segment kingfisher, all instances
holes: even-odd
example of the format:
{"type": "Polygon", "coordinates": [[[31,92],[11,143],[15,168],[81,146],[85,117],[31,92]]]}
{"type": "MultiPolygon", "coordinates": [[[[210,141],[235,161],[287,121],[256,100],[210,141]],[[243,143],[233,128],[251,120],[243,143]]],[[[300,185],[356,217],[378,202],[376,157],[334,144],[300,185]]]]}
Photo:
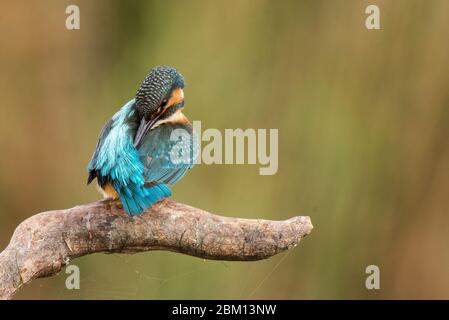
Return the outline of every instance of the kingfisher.
{"type": "Polygon", "coordinates": [[[88,165],[88,185],[96,178],[100,190],[105,198],[111,198],[121,202],[125,211],[130,215],[138,215],[157,202],[171,195],[171,186],[181,179],[194,164],[197,156],[198,141],[193,132],[192,126],[187,118],[182,112],[184,108],[184,78],[175,68],[166,66],[156,66],[150,70],[138,90],[135,97],[124,105],[104,126],[99,136],[95,151],[88,165]]]}

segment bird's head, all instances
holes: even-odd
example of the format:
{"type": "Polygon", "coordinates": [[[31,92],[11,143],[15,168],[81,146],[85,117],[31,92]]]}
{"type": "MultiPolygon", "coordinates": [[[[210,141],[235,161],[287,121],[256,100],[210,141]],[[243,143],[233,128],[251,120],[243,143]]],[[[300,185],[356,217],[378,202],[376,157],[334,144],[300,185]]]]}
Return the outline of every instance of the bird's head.
{"type": "Polygon", "coordinates": [[[166,66],[158,66],[151,69],[138,90],[135,98],[137,112],[139,116],[140,124],[135,137],[134,145],[137,147],[141,140],[150,129],[155,125],[158,120],[162,120],[166,118],[183,108],[184,104],[184,93],[183,95],[184,81],[183,76],[174,68],[166,66]]]}

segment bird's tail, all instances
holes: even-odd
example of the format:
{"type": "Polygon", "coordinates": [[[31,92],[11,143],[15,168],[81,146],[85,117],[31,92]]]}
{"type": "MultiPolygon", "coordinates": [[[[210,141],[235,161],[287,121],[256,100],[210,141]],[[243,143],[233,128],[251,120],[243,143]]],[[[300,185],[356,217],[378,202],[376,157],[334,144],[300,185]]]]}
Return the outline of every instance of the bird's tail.
{"type": "Polygon", "coordinates": [[[127,187],[120,186],[116,186],[116,189],[119,195],[119,197],[126,212],[131,215],[137,215],[141,214],[144,210],[150,207],[157,202],[163,199],[163,198],[171,196],[171,191],[167,185],[163,184],[158,184],[150,187],[140,186],[135,185],[133,186],[128,185],[127,187]]]}

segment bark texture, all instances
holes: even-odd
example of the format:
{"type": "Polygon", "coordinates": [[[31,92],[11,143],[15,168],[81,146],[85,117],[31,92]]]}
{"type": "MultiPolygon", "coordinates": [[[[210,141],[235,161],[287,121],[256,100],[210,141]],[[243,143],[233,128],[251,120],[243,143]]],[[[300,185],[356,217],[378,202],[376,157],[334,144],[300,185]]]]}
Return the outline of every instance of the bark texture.
{"type": "Polygon", "coordinates": [[[127,216],[116,201],[105,200],[68,209],[49,211],[37,214],[22,222],[16,229],[8,246],[0,255],[0,299],[10,299],[20,287],[36,278],[52,276],[57,273],[74,258],[97,252],[124,253],[132,253],[153,250],[167,250],[186,254],[207,259],[245,261],[265,259],[295,246],[304,237],[310,233],[313,227],[309,217],[298,216],[284,221],[274,221],[258,219],[244,219],[219,216],[169,199],[165,199],[140,216],[127,216]]]}

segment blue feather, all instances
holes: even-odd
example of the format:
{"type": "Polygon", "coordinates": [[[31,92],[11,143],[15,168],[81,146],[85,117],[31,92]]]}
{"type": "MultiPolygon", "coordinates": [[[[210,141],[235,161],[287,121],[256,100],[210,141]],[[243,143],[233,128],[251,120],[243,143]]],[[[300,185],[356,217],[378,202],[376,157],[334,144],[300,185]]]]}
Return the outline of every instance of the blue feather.
{"type": "Polygon", "coordinates": [[[95,153],[89,165],[89,171],[96,170],[102,178],[110,181],[112,185],[117,192],[126,212],[132,215],[136,215],[142,213],[145,209],[150,207],[155,203],[166,197],[170,196],[171,192],[168,186],[161,184],[150,187],[145,187],[144,166],[140,159],[140,156],[133,143],[133,139],[137,126],[135,119],[136,113],[133,99],[120,109],[113,117],[107,126],[107,130],[103,130],[95,153]]]}
{"type": "Polygon", "coordinates": [[[137,113],[135,107],[135,100],[133,99],[126,104],[117,112],[103,129],[100,135],[96,150],[88,167],[90,173],[89,180],[96,175],[100,185],[110,183],[116,191],[126,212],[131,215],[141,214],[147,208],[166,197],[171,196],[169,185],[173,185],[184,176],[188,169],[192,168],[197,156],[198,142],[196,137],[192,134],[192,128],[190,124],[164,124],[147,133],[138,150],[134,146],[134,138],[137,128],[137,113]],[[170,137],[174,129],[184,128],[188,134],[174,141],[170,137]],[[173,161],[180,152],[190,157],[187,161],[173,161]],[[148,181],[151,186],[145,186],[148,181]]]}
{"type": "Polygon", "coordinates": [[[163,198],[171,196],[171,191],[165,184],[161,184],[150,187],[139,186],[134,184],[127,187],[123,187],[120,183],[115,183],[114,186],[118,193],[125,210],[127,212],[131,215],[136,215],[141,214],[143,210],[150,207],[155,203],[163,199],[163,198]]]}

